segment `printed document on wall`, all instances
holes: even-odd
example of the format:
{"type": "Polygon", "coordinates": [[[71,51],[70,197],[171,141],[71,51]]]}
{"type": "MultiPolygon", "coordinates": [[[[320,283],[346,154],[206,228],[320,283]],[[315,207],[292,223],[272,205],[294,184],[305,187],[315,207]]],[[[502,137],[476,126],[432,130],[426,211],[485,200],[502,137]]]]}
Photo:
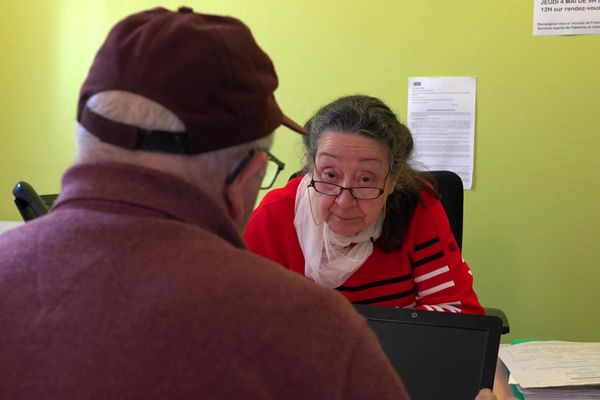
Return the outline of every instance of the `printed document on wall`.
{"type": "Polygon", "coordinates": [[[455,172],[461,177],[465,189],[471,189],[473,173],[476,84],[476,77],[422,77],[420,78],[409,78],[408,103],[408,125],[415,141],[415,151],[416,165],[417,169],[434,170],[449,170],[455,172]]]}
{"type": "Polygon", "coordinates": [[[600,34],[600,0],[534,0],[534,18],[533,35],[569,35],[600,34]]]}

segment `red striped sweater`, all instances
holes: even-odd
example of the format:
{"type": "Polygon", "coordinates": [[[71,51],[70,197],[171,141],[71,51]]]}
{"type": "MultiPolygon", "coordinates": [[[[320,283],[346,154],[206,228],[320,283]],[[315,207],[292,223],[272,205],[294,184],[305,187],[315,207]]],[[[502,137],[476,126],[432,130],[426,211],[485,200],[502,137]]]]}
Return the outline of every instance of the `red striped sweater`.
{"type": "MultiPolygon", "coordinates": [[[[391,307],[411,307],[430,310],[484,314],[473,288],[473,280],[470,269],[464,260],[451,232],[448,220],[440,201],[428,191],[422,191],[423,202],[417,205],[402,248],[386,254],[375,244],[372,255],[338,290],[352,302],[391,307]]],[[[253,213],[244,236],[247,245],[250,250],[276,262],[293,271],[304,274],[304,257],[298,241],[293,223],[296,191],[301,178],[292,179],[284,188],[270,191],[253,213]]]]}

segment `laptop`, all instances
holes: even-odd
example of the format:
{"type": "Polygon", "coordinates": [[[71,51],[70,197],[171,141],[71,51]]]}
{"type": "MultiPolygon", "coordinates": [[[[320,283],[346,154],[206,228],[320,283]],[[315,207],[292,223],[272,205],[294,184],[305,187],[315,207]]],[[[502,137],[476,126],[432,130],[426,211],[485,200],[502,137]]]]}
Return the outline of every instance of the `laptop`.
{"type": "Polygon", "coordinates": [[[400,376],[413,400],[445,398],[450,399],[473,399],[482,387],[492,388],[493,384],[502,327],[502,322],[498,317],[477,315],[457,314],[409,309],[378,307],[356,304],[355,308],[366,318],[368,324],[378,337],[384,351],[400,376]]]}

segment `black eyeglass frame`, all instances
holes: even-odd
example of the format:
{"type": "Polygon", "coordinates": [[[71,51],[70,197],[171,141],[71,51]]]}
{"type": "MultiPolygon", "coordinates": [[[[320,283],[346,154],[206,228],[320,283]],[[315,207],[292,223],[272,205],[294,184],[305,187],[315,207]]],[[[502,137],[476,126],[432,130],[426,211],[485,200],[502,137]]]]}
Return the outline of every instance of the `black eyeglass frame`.
{"type": "MultiPolygon", "coordinates": [[[[354,199],[359,200],[374,200],[380,197],[385,192],[385,188],[375,187],[346,187],[332,183],[324,181],[316,181],[312,177],[308,187],[312,187],[316,192],[327,196],[336,197],[340,196],[344,190],[348,190],[354,199]],[[379,194],[375,197],[369,198],[357,197],[354,193],[354,189],[377,189],[379,194]],[[316,188],[315,183],[322,183],[327,185],[334,186],[340,189],[338,193],[336,194],[321,192],[316,188]]],[[[387,179],[391,170],[391,166],[384,179],[384,187],[387,182],[387,179]]],[[[314,175],[314,168],[313,170],[313,177],[314,175]]]]}
{"type": "Polygon", "coordinates": [[[263,190],[271,188],[276,180],[281,171],[285,168],[285,163],[280,160],[276,157],[267,149],[262,149],[254,148],[249,150],[245,157],[244,157],[232,172],[227,176],[226,180],[226,184],[229,185],[234,181],[255,154],[260,151],[264,151],[268,157],[268,161],[272,161],[277,165],[277,169],[271,182],[268,186],[263,186],[261,185],[260,189],[263,190]]]}

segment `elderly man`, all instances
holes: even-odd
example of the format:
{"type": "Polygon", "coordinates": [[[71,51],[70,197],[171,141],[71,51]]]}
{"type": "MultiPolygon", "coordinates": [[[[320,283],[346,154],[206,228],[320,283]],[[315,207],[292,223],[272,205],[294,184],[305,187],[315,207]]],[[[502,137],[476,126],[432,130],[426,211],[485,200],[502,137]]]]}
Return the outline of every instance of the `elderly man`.
{"type": "Polygon", "coordinates": [[[80,92],[77,120],[78,151],[75,163],[63,176],[61,195],[50,213],[0,237],[0,398],[89,399],[101,398],[182,399],[399,399],[408,398],[402,384],[382,352],[373,334],[344,298],[245,250],[240,234],[255,201],[259,188],[270,186],[281,166],[269,152],[273,130],[282,124],[302,132],[301,128],[283,115],[272,95],[278,82],[270,59],[257,45],[247,27],[233,18],[197,14],[187,7],[174,12],[158,8],[133,15],[116,24],[98,53],[80,92]]]}

